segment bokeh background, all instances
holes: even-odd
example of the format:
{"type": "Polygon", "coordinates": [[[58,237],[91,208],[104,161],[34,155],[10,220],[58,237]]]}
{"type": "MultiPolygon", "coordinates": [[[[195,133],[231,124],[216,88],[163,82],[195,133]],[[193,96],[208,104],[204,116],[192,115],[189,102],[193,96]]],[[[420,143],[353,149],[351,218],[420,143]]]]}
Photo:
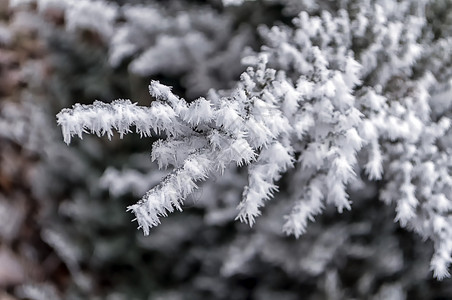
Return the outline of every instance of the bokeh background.
{"type": "MultiPolygon", "coordinates": [[[[291,299],[452,299],[452,282],[434,280],[428,266],[433,251],[431,243],[400,228],[394,221],[394,208],[378,200],[379,183],[354,187],[351,194],[354,209],[340,214],[330,207],[309,226],[307,233],[298,239],[283,235],[281,228],[286,207],[276,200],[268,203],[261,218],[253,228],[234,220],[246,178],[244,169],[231,167],[222,177],[209,179],[186,203],[183,213],[174,213],[145,238],[125,208],[134,203],[166,174],[150,162],[151,139],[141,139],[132,133],[121,140],[116,136],[111,140],[89,136],[68,146],[64,144],[55,116],[61,109],[77,103],[90,103],[97,99],[107,102],[117,99],[129,99],[144,105],[152,101],[146,90],[151,78],[172,86],[175,93],[191,101],[212,89],[229,89],[244,69],[240,61],[245,52],[259,49],[262,43],[256,27],[260,24],[289,24],[292,16],[303,10],[316,15],[322,10],[352,9],[360,1],[250,1],[239,6],[224,7],[220,1],[76,1],[77,5],[69,6],[69,1],[0,0],[0,300],[106,299],[110,300],[149,299],[291,299]]],[[[437,0],[429,8],[429,16],[440,36],[452,34],[452,3],[447,0],[437,0]]]]}

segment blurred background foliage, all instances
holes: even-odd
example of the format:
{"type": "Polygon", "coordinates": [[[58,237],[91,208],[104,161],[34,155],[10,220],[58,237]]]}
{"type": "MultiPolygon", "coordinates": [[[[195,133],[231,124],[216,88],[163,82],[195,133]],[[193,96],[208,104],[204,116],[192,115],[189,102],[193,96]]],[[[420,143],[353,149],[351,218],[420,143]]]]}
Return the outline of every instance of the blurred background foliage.
{"type": "MultiPolygon", "coordinates": [[[[394,222],[394,209],[378,201],[379,186],[370,183],[364,187],[354,187],[351,198],[355,200],[353,210],[340,215],[332,208],[308,227],[307,233],[299,239],[284,236],[281,231],[283,203],[271,201],[254,228],[233,221],[246,179],[241,168],[230,168],[223,177],[205,182],[187,203],[183,214],[176,212],[144,238],[125,209],[166,174],[150,162],[150,142],[129,134],[121,141],[117,136],[112,141],[86,136],[84,141],[65,146],[55,120],[55,113],[77,102],[90,103],[96,99],[107,101],[123,98],[145,104],[151,101],[146,88],[151,78],[172,86],[176,94],[191,99],[206,93],[209,88],[226,89],[236,80],[243,69],[240,63],[242,52],[259,48],[261,42],[256,30],[257,24],[285,24],[302,9],[316,15],[323,9],[335,10],[348,1],[321,1],[314,7],[310,1],[250,1],[239,7],[224,7],[217,1],[116,1],[115,7],[151,8],[158,20],[128,18],[124,11],[113,20],[111,36],[107,37],[89,24],[68,31],[66,14],[54,4],[42,9],[33,1],[1,1],[0,6],[0,299],[128,299],[452,299],[451,280],[439,282],[433,279],[428,267],[432,251],[429,243],[401,229],[394,222]],[[121,29],[126,38],[138,37],[141,44],[133,55],[126,55],[113,64],[114,40],[121,29]],[[142,20],[166,25],[154,30],[143,27],[142,20]],[[132,66],[147,65],[154,60],[158,62],[144,70],[132,66]],[[188,39],[189,33],[193,33],[195,45],[188,39]],[[159,42],[169,42],[158,49],[159,42]]],[[[450,34],[452,21],[450,1],[435,1],[429,15],[439,35],[450,34]]]]}

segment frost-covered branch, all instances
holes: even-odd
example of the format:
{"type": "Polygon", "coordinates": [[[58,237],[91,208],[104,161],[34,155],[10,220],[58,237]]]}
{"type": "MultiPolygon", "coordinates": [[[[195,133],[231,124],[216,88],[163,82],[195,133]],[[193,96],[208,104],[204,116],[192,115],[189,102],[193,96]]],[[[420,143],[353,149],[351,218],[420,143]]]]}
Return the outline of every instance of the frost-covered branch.
{"type": "Polygon", "coordinates": [[[141,107],[127,100],[117,100],[109,104],[97,101],[90,105],[81,105],[77,104],[71,109],[63,109],[57,116],[59,125],[62,126],[64,141],[69,144],[72,136],[76,135],[82,138],[82,133],[88,130],[100,136],[107,135],[110,140],[113,135],[113,129],[119,132],[121,137],[131,131],[130,127],[135,126],[136,132],[143,136],[150,136],[153,129],[155,133],[163,132],[167,132],[171,134],[176,134],[180,129],[178,120],[176,118],[175,113],[170,107],[159,102],[155,102],[151,107],[141,107]]]}
{"type": "MultiPolygon", "coordinates": [[[[434,42],[433,50],[427,51],[425,45],[433,41],[424,14],[426,3],[406,1],[394,2],[381,0],[374,4],[365,3],[350,15],[345,9],[333,14],[324,9],[318,16],[302,11],[290,26],[260,27],[266,45],[255,53],[249,52],[242,62],[249,66],[233,89],[219,92],[211,91],[207,96],[188,103],[172,93],[170,88],[154,81],[150,84],[150,93],[156,100],[147,108],[122,100],[107,104],[97,102],[91,106],[77,105],[60,113],[58,117],[66,143],[75,135],[81,136],[84,131],[111,136],[113,128],[122,135],[128,133],[132,125],[143,137],[162,130],[167,136],[153,144],[152,157],[161,168],[172,167],[171,173],[139,202],[130,207],[145,234],[160,222],[160,217],[175,210],[182,210],[184,199],[196,189],[198,181],[206,180],[213,172],[223,172],[230,165],[244,166],[248,171],[248,182],[238,207],[238,220],[254,225],[265,204],[278,189],[278,181],[283,180],[290,187],[285,196],[288,200],[283,231],[298,237],[305,232],[308,224],[328,205],[334,206],[339,213],[352,208],[352,200],[348,192],[351,184],[379,181],[383,184],[380,194],[381,200],[395,207],[394,218],[400,225],[434,241],[435,252],[431,265],[437,279],[445,277],[451,260],[452,240],[449,196],[452,189],[450,158],[450,107],[447,103],[451,74],[440,67],[435,56],[444,57],[450,41],[445,38],[434,42]]],[[[157,58],[163,56],[166,65],[171,60],[161,49],[172,49],[177,52],[189,44],[208,44],[199,33],[190,33],[184,41],[169,36],[156,39],[156,47],[144,52],[133,65],[144,73],[159,69],[157,58]]],[[[139,50],[132,47],[119,51],[124,57],[139,50]]],[[[205,52],[190,53],[198,61],[205,59],[205,52]]],[[[133,38],[128,28],[122,37],[126,40],[133,38]]],[[[174,70],[182,70],[183,66],[174,61],[174,70]]]]}

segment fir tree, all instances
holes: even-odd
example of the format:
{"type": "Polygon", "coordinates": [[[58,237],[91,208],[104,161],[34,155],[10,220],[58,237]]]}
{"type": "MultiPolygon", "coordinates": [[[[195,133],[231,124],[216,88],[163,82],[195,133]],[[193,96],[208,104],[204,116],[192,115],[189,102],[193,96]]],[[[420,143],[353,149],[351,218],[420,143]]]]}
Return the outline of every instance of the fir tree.
{"type": "Polygon", "coordinates": [[[73,136],[88,130],[99,135],[112,135],[112,128],[124,135],[132,125],[141,136],[163,132],[167,137],[153,144],[152,157],[162,168],[170,166],[174,169],[160,184],[149,191],[141,201],[128,208],[135,213],[140,227],[149,235],[149,228],[160,223],[159,217],[182,207],[183,200],[196,189],[196,182],[206,179],[213,172],[222,172],[231,163],[247,166],[249,179],[238,208],[238,219],[253,225],[264,204],[278,188],[276,183],[287,171],[299,187],[292,195],[293,209],[286,217],[284,231],[297,237],[305,232],[308,220],[312,220],[329,204],[334,204],[339,212],[352,207],[346,190],[351,181],[357,180],[356,171],[363,168],[369,180],[385,180],[380,198],[388,204],[396,203],[396,222],[434,240],[435,252],[431,266],[437,278],[448,276],[447,267],[451,259],[452,242],[449,227],[447,190],[451,188],[448,180],[447,149],[438,149],[437,141],[449,131],[450,121],[446,116],[439,118],[430,115],[429,93],[435,76],[428,72],[414,74],[413,67],[423,54],[419,41],[427,41],[424,3],[382,1],[377,4],[362,5],[356,14],[350,17],[345,10],[339,10],[336,17],[324,10],[319,18],[302,12],[293,22],[295,28],[280,26],[260,30],[267,43],[261,51],[244,59],[251,67],[242,75],[237,87],[224,95],[212,92],[207,99],[200,98],[189,104],[172,93],[168,87],[156,82],[150,84],[150,93],[156,99],[148,109],[122,100],[107,104],[97,102],[90,106],[76,106],[57,115],[67,144],[73,136]],[[357,154],[363,148],[370,157],[365,161],[358,161],[357,154]]]}

